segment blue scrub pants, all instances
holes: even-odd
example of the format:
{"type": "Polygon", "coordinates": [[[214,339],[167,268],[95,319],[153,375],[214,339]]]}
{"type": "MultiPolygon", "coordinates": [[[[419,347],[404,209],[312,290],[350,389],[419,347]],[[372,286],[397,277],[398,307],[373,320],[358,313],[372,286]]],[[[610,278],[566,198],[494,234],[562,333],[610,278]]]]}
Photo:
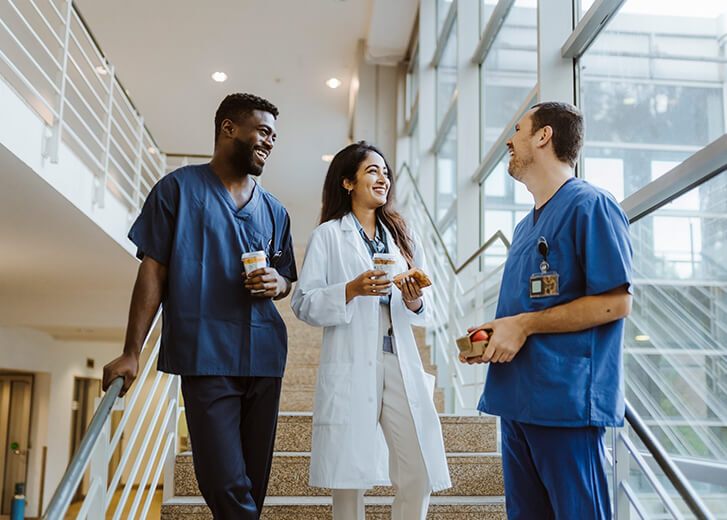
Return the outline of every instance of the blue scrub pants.
{"type": "Polygon", "coordinates": [[[605,466],[605,454],[603,440],[605,429],[601,427],[584,427],[576,428],[539,426],[503,419],[501,420],[503,463],[507,515],[509,520],[538,520],[542,519],[573,520],[611,520],[611,511],[605,466]]]}
{"type": "Polygon", "coordinates": [[[257,520],[261,513],[269,479],[277,421],[282,378],[260,377],[182,376],[181,382],[187,422],[191,440],[195,472],[200,490],[215,519],[257,520]]]}

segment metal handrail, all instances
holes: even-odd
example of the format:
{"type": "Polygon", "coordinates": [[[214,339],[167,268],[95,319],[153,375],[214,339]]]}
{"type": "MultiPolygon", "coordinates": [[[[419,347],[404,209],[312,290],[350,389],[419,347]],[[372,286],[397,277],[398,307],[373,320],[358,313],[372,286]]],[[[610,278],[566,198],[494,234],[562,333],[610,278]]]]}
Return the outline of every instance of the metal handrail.
{"type": "Polygon", "coordinates": [[[480,257],[482,253],[489,248],[499,239],[509,251],[511,244],[510,242],[501,230],[497,231],[458,267],[455,264],[450,255],[447,247],[432,216],[418,187],[417,182],[412,173],[406,161],[402,165],[397,175],[397,181],[404,172],[409,177],[413,191],[419,202],[421,208],[424,212],[444,253],[446,260],[456,276],[469,266],[472,262],[480,257]]]}
{"type": "Polygon", "coordinates": [[[96,443],[111,412],[114,404],[122,388],[124,380],[122,376],[113,381],[103,397],[78,448],[53,495],[45,512],[42,517],[43,520],[55,520],[63,518],[72,500],[74,493],[82,478],[96,443]]]}
{"type": "Polygon", "coordinates": [[[694,490],[689,482],[648,427],[644,424],[643,420],[627,401],[625,405],[625,419],[639,438],[694,515],[700,520],[710,520],[714,517],[694,490]]]}

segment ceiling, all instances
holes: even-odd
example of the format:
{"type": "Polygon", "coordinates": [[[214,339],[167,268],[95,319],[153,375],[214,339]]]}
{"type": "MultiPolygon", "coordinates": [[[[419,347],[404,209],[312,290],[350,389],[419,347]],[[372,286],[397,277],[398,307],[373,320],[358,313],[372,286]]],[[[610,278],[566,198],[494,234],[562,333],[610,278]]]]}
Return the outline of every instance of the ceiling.
{"type": "Polygon", "coordinates": [[[321,160],[321,155],[334,153],[347,144],[349,85],[355,66],[358,42],[368,39],[371,57],[383,56],[389,63],[404,54],[416,11],[417,0],[397,0],[394,10],[389,0],[216,0],[210,3],[191,0],[76,0],[76,4],[141,114],[160,148],[167,153],[210,154],[212,150],[214,112],[226,93],[241,91],[254,93],[267,98],[279,107],[278,141],[263,175],[263,184],[285,204],[292,216],[295,242],[303,245],[315,224],[320,205],[320,193],[327,164],[321,160]],[[218,70],[228,74],[227,82],[217,84],[209,77],[218,70]],[[333,91],[324,84],[330,76],[342,80],[342,86],[333,91]]]}
{"type": "Polygon", "coordinates": [[[0,326],[27,326],[44,330],[60,338],[107,339],[121,340],[128,310],[130,294],[138,264],[130,254],[76,207],[4,147],[0,145],[0,242],[2,249],[0,256],[0,326]]]}

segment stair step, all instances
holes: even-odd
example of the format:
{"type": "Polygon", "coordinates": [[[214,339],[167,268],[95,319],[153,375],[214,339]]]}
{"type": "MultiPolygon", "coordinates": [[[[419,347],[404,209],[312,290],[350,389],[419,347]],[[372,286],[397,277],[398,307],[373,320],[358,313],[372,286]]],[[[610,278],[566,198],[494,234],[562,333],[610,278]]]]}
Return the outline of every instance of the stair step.
{"type": "MultiPolygon", "coordinates": [[[[495,453],[474,454],[470,453],[453,453],[448,455],[449,470],[453,485],[452,488],[436,493],[436,495],[459,496],[500,496],[504,494],[503,478],[500,455],[495,453]]],[[[268,490],[268,496],[322,496],[330,494],[330,490],[322,488],[313,488],[308,486],[310,459],[310,453],[276,453],[273,462],[268,490]]],[[[177,455],[175,467],[175,496],[195,496],[199,494],[190,451],[177,455]]],[[[394,487],[378,486],[369,491],[369,495],[388,496],[394,494],[394,487]]]]}
{"type": "MultiPolygon", "coordinates": [[[[313,409],[315,386],[311,385],[291,384],[284,380],[280,400],[280,412],[309,412],[313,409]]],[[[435,409],[441,413],[444,411],[444,391],[440,388],[435,388],[434,395],[435,409]]]]}
{"type": "MultiPolygon", "coordinates": [[[[488,416],[459,416],[442,414],[440,418],[445,444],[446,452],[469,453],[483,453],[496,451],[497,441],[496,418],[488,416]]],[[[289,412],[280,414],[278,423],[275,450],[279,452],[310,452],[311,446],[312,414],[308,412],[289,412]]]]}
{"type": "MultiPolygon", "coordinates": [[[[431,497],[427,520],[506,520],[504,497],[431,497]]],[[[332,520],[331,501],[330,497],[267,497],[261,520],[332,520]]],[[[201,497],[174,497],[162,504],[161,520],[212,520],[212,515],[201,497]]],[[[367,520],[389,520],[392,497],[365,497],[367,520]]]]}

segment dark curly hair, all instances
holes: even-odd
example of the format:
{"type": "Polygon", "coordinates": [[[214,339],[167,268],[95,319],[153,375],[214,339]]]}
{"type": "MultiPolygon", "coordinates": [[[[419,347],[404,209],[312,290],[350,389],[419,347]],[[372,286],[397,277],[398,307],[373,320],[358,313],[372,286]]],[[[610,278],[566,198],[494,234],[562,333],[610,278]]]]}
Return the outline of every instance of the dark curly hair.
{"type": "Polygon", "coordinates": [[[277,119],[279,112],[277,107],[267,100],[258,96],[247,93],[234,93],[225,97],[217,109],[215,116],[215,141],[216,143],[221,129],[222,122],[226,119],[234,121],[239,121],[241,117],[250,114],[253,110],[258,110],[271,113],[277,119]]]}

